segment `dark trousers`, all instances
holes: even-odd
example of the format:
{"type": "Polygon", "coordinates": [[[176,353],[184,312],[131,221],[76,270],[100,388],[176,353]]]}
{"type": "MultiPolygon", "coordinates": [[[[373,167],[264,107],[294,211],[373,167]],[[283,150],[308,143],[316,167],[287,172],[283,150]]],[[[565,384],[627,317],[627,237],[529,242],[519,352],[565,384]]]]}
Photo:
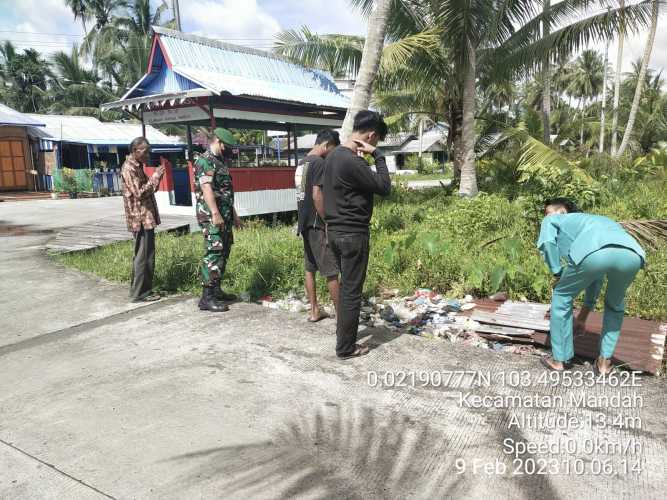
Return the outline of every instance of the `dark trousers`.
{"type": "Polygon", "coordinates": [[[342,233],[328,232],[328,238],[329,244],[335,257],[341,273],[341,284],[336,333],[337,337],[336,352],[337,356],[344,356],[354,352],[358,328],[363,286],[365,281],[369,256],[369,235],[364,233],[342,233]]]}
{"type": "Polygon", "coordinates": [[[155,235],[153,229],[146,230],[143,228],[134,233],[134,248],[133,269],[131,281],[130,296],[131,299],[140,299],[150,295],[152,289],[155,261],[155,235]]]}

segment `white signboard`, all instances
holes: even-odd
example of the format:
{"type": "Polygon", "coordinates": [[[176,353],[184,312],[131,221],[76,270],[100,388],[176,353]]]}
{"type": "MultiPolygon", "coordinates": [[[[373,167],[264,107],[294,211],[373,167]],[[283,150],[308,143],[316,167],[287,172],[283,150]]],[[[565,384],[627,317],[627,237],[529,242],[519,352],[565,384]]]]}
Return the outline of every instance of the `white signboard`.
{"type": "Polygon", "coordinates": [[[205,120],[209,119],[209,114],[198,106],[168,109],[144,112],[144,122],[151,124],[176,123],[181,122],[199,120],[205,120]]]}

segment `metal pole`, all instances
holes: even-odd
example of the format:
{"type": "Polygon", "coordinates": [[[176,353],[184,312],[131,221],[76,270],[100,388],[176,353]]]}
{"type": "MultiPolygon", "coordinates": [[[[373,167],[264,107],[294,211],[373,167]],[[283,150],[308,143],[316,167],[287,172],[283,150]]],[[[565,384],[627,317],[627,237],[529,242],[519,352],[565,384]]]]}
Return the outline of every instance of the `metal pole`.
{"type": "Polygon", "coordinates": [[[142,108],[141,113],[141,117],[142,133],[142,137],[146,138],[146,126],[144,120],[144,112],[142,108]]]}
{"type": "Polygon", "coordinates": [[[178,31],[182,31],[180,12],[178,0],[172,0],[172,5],[176,27],[177,32],[178,31]]]}
{"type": "Polygon", "coordinates": [[[186,125],[187,145],[188,149],[187,150],[188,153],[187,158],[188,161],[191,161],[193,157],[193,149],[192,134],[192,130],[191,125],[186,125]]]}
{"type": "Polygon", "coordinates": [[[298,151],[298,145],[297,130],[296,125],[293,125],[294,145],[295,166],[298,166],[299,162],[298,151]]]}

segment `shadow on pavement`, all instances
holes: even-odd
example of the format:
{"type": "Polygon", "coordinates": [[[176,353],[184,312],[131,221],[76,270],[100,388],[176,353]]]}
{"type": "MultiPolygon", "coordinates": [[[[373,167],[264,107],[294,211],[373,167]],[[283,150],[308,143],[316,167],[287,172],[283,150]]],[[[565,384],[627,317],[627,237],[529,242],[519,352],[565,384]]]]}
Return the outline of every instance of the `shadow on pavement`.
{"type": "Polygon", "coordinates": [[[462,486],[463,476],[455,474],[449,443],[439,431],[405,416],[394,414],[389,417],[376,415],[372,408],[344,409],[334,403],[326,403],[322,409],[288,422],[278,430],[271,440],[244,445],[207,449],[173,457],[170,461],[194,460],[188,475],[174,478],[174,488],[213,491],[224,497],[245,498],[255,497],[288,499],[296,497],[321,498],[392,498],[409,496],[415,498],[447,498],[462,486]]]}

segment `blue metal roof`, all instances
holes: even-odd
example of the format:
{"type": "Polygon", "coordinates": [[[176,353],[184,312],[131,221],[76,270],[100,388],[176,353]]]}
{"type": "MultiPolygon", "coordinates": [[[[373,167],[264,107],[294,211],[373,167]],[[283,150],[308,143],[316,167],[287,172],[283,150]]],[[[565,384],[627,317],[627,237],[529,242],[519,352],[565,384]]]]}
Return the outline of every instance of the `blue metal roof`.
{"type": "Polygon", "coordinates": [[[0,125],[8,126],[31,127],[44,127],[45,124],[19,112],[1,103],[0,104],[0,125]]]}
{"type": "Polygon", "coordinates": [[[271,53],[233,45],[206,38],[157,27],[153,30],[161,42],[153,57],[153,69],[151,74],[146,76],[129,92],[124,96],[123,100],[132,98],[179,92],[200,88],[210,90],[217,94],[228,93],[238,96],[244,95],[342,109],[349,107],[349,99],[342,95],[329,75],[320,71],[306,68],[286,61],[271,53]],[[170,69],[166,63],[165,59],[172,65],[170,69]]]}

